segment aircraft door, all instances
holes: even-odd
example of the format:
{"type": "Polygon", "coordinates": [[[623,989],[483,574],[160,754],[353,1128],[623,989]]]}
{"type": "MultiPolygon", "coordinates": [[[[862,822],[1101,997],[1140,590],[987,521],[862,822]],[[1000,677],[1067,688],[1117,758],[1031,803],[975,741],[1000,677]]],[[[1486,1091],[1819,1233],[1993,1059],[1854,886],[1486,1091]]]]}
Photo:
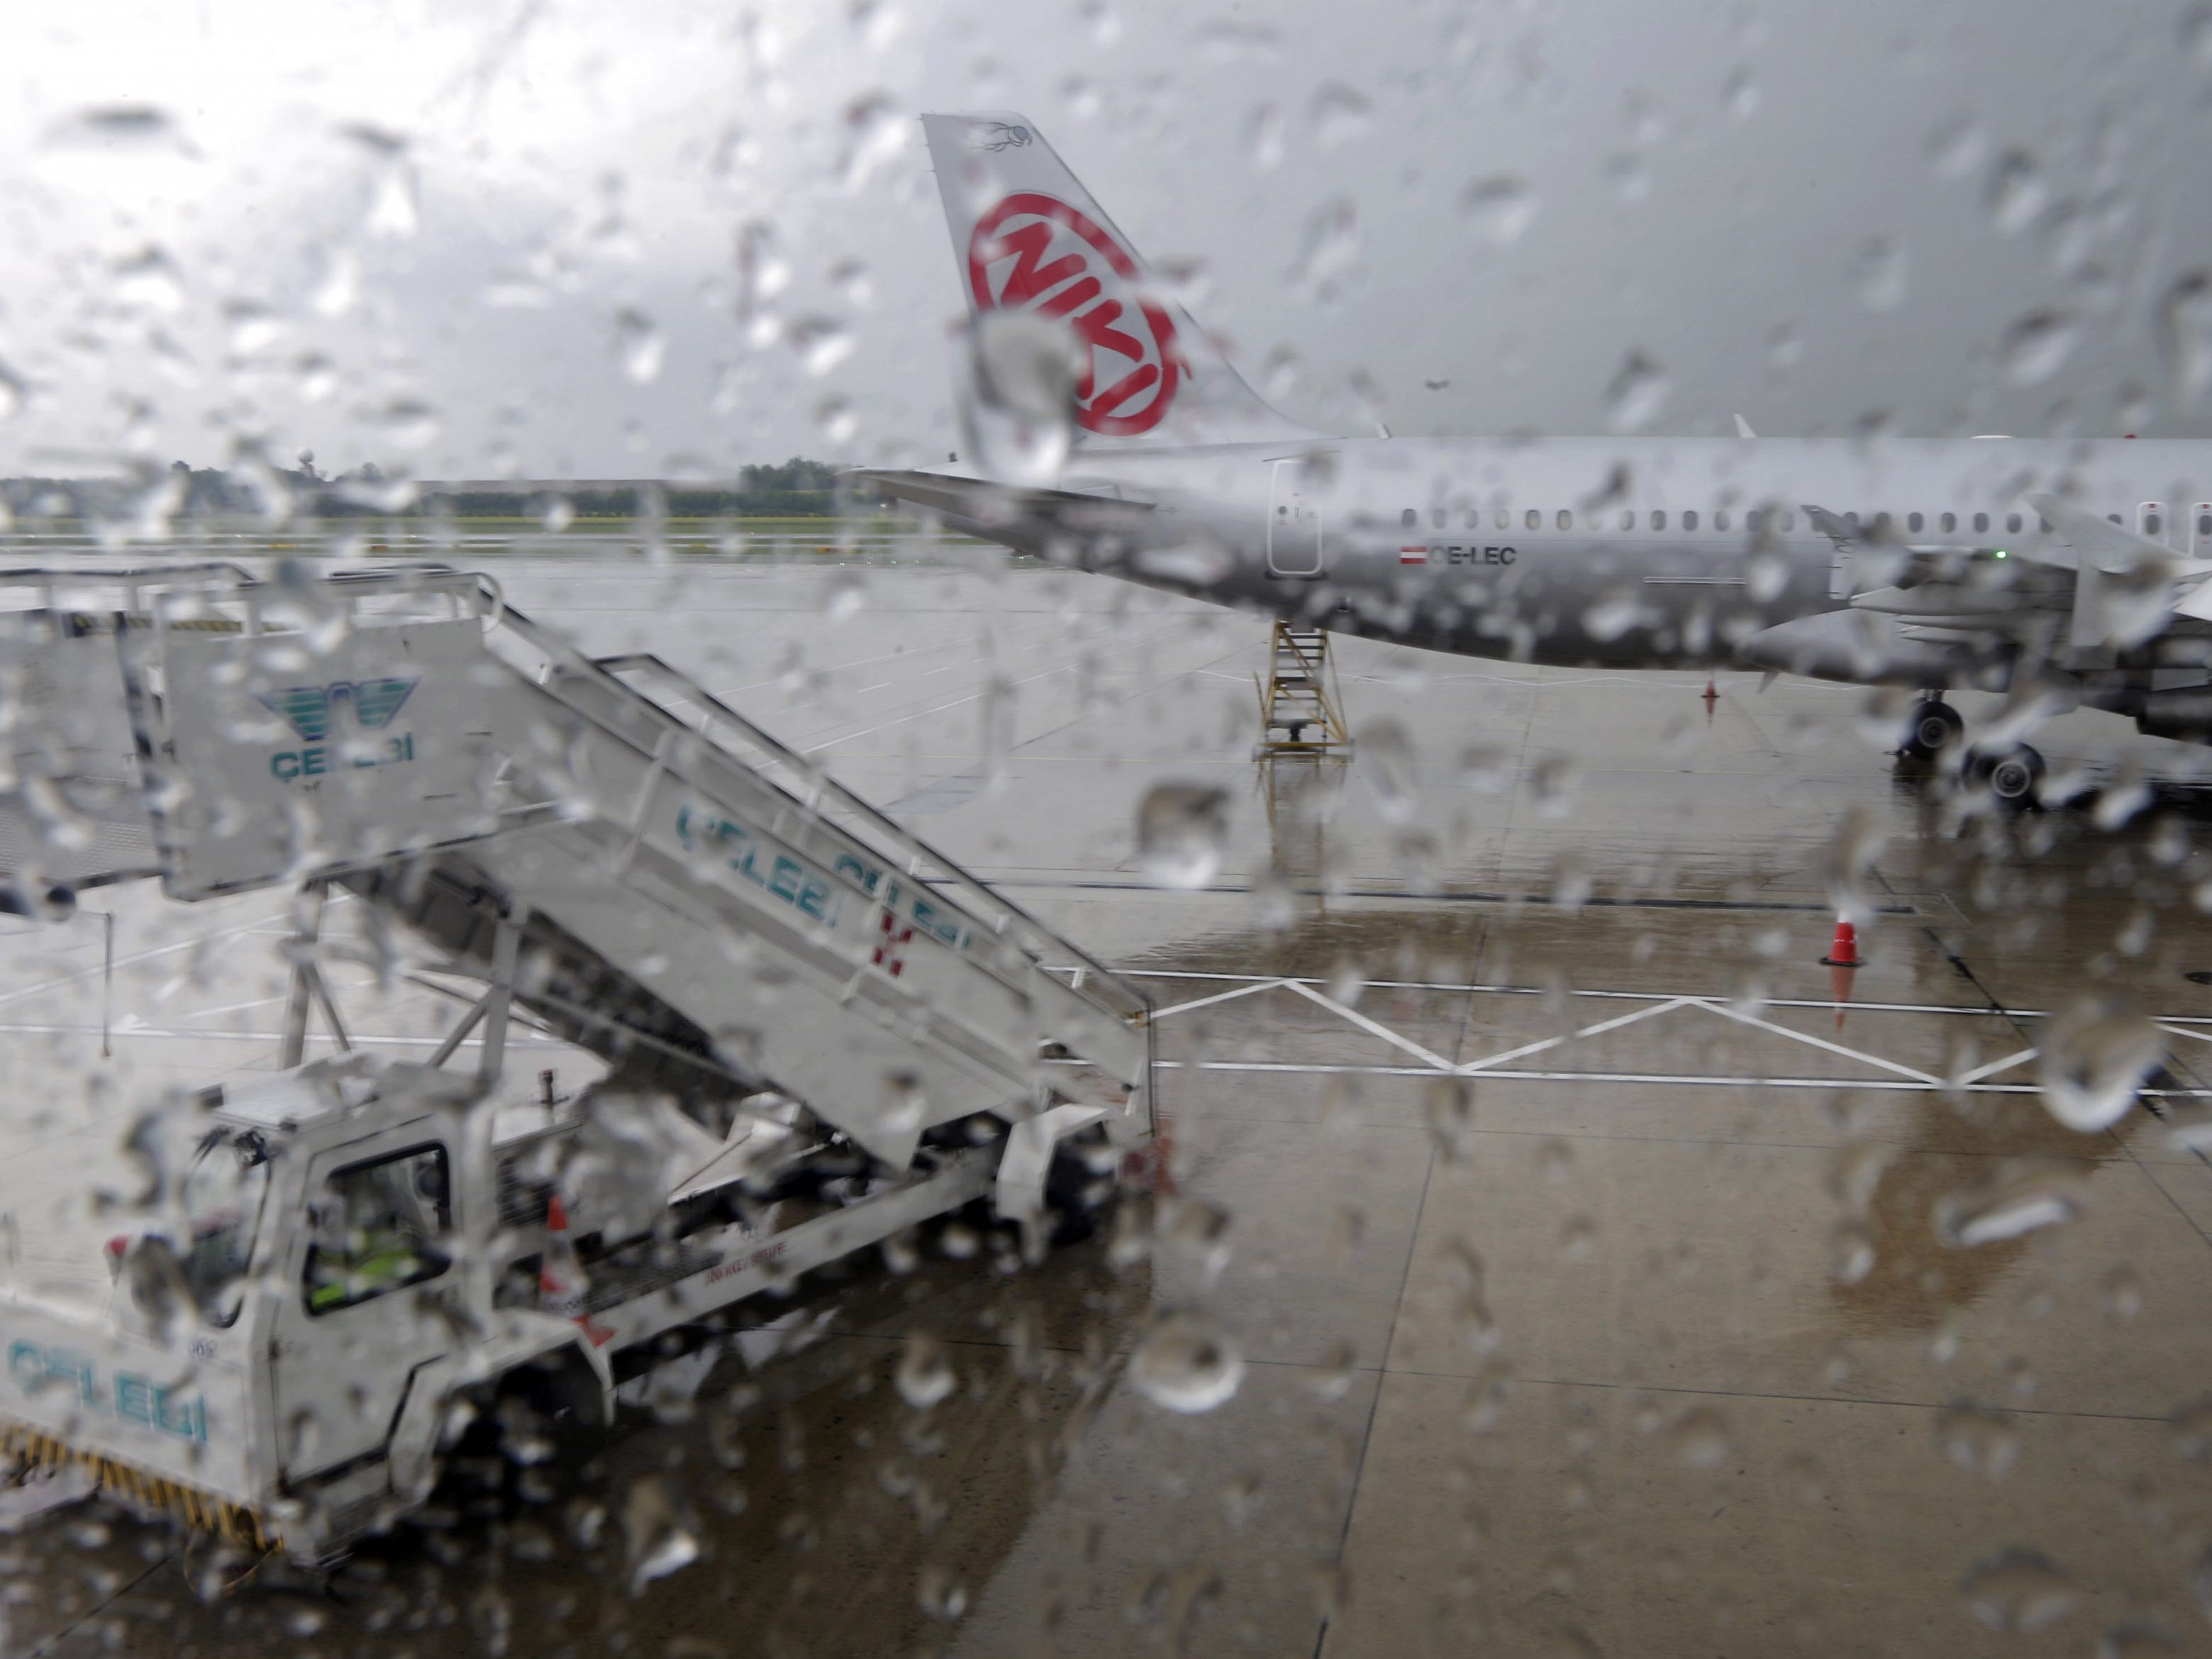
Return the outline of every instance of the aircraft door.
{"type": "Polygon", "coordinates": [[[1270,484],[1267,536],[1267,562],[1270,574],[1300,578],[1319,576],[1323,571],[1322,523],[1319,504],[1309,496],[1302,474],[1305,463],[1298,459],[1282,459],[1270,463],[1270,484]]]}

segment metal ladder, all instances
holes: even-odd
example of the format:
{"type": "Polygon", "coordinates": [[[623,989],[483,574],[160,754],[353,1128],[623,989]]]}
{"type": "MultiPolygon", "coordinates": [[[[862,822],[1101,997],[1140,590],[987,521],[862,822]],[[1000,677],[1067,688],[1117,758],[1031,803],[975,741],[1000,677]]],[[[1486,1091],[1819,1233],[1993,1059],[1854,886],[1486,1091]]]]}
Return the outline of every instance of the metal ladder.
{"type": "Polygon", "coordinates": [[[1263,729],[1258,756],[1324,753],[1348,750],[1352,741],[1342,716],[1327,629],[1278,620],[1273,624],[1268,674],[1263,681],[1256,678],[1263,729]]]}

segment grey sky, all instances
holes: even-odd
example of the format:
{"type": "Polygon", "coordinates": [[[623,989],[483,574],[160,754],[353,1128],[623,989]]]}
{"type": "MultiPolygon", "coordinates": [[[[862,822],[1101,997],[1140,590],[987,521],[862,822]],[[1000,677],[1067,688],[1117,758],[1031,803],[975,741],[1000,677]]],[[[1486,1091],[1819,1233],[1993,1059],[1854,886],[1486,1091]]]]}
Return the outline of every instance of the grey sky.
{"type": "Polygon", "coordinates": [[[1367,397],[1397,432],[1602,431],[1608,386],[1633,353],[1666,373],[1650,430],[1718,430],[1740,409],[1763,431],[1844,432],[1876,414],[1904,431],[2212,430],[2170,401],[2156,334],[2161,300],[2180,274],[2212,261],[2212,184],[2200,163],[2212,98],[2212,39],[2175,0],[2121,0],[2099,8],[1973,3],[1447,5],[918,4],[356,6],[208,0],[196,9],[106,0],[16,25],[0,118],[0,360],[29,397],[0,430],[0,469],[84,471],[130,448],[210,463],[244,430],[337,469],[371,457],[434,476],[709,471],[799,452],[873,459],[933,456],[948,446],[947,338],[960,301],[913,113],[931,106],[1025,110],[1150,257],[1199,266],[1194,309],[1256,380],[1287,351],[1291,410],[1352,431],[1367,397]],[[1313,224],[1348,222],[1357,254],[1320,293],[1295,280],[1313,224]],[[788,277],[746,311],[738,244],[750,224],[759,270],[788,277]],[[1498,178],[1526,185],[1527,202],[1468,213],[1468,186],[1498,178]],[[86,110],[160,109],[167,125],[87,123],[86,110]]]}

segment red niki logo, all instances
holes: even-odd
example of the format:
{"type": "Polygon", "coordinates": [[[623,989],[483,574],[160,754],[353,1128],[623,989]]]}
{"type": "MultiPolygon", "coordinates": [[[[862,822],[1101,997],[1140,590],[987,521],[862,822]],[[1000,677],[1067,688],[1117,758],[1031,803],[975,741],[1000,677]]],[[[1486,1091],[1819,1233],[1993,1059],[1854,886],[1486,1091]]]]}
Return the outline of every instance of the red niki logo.
{"type": "Polygon", "coordinates": [[[1043,316],[1067,319],[1088,349],[1089,360],[1077,386],[1078,421],[1086,429],[1104,435],[1132,435],[1149,431],[1166,416],[1184,373],[1172,325],[1162,308],[1140,295],[1136,263],[1113,236],[1080,211],[1047,194],[1024,191],[1007,196],[981,218],[970,236],[968,264],[972,295],[979,309],[1030,309],[1043,316]],[[993,268],[1005,268],[994,289],[993,268]]]}

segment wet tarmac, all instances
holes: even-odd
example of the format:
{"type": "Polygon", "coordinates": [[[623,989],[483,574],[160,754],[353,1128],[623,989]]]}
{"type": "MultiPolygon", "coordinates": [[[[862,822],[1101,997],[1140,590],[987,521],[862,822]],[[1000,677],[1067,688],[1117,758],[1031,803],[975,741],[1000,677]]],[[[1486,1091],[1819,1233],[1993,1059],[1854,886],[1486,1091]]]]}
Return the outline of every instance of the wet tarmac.
{"type": "MultiPolygon", "coordinates": [[[[1340,642],[1355,759],[1254,761],[1264,623],[1094,580],[964,556],[931,570],[801,564],[503,564],[508,597],[601,652],[652,649],[686,669],[1146,987],[1157,1000],[1163,1138],[1152,1191],[1041,1267],[933,1237],[915,1265],[808,1287],[639,1391],[625,1424],[538,1471],[464,1468],[437,1514],[362,1553],[323,1585],[191,1553],[159,1526],[91,1504],[0,1540],[9,1646],[29,1653],[810,1655],[2048,1653],[2211,1651],[2212,1170],[2186,1131],[2212,1097],[2212,949],[2195,896],[2212,873],[2200,757],[2094,714],[2054,721],[2038,738],[2057,772],[2104,790],[2024,818],[1960,815],[1950,784],[1886,754],[1864,692],[1790,681],[1543,672],[1340,642]],[[2157,1017],[2170,1054],[2142,1103],[2104,1133],[2062,1127],[2039,1092],[2047,1015],[2096,994],[2157,1017]],[[1244,1362],[1234,1396],[1194,1415],[1164,1410],[1132,1379],[1130,1353],[1172,1311],[1207,1321],[1244,1362]],[[1164,889],[1135,847],[1138,802],[1162,781],[1227,791],[1230,835],[1196,888],[1164,889]],[[1870,917],[1856,973],[1823,967],[1838,882],[1870,917]],[[957,1387],[924,1411],[902,1397],[898,1365],[941,1341],[957,1387]],[[636,1565],[675,1526],[697,1539],[696,1561],[642,1584],[636,1565]]],[[[124,1179],[112,1148],[152,1092],[273,1064],[286,904],[270,894],[183,909],[143,885],[91,895],[72,923],[13,928],[0,955],[0,1012],[22,1105],[2,1139],[13,1271],[98,1291],[97,1226],[61,1178],[124,1179]]],[[[434,1041],[436,999],[406,984],[369,1000],[362,1030],[398,1048],[434,1041]]],[[[544,1066],[585,1076],[575,1054],[544,1042],[514,1057],[518,1095],[544,1066]]]]}

